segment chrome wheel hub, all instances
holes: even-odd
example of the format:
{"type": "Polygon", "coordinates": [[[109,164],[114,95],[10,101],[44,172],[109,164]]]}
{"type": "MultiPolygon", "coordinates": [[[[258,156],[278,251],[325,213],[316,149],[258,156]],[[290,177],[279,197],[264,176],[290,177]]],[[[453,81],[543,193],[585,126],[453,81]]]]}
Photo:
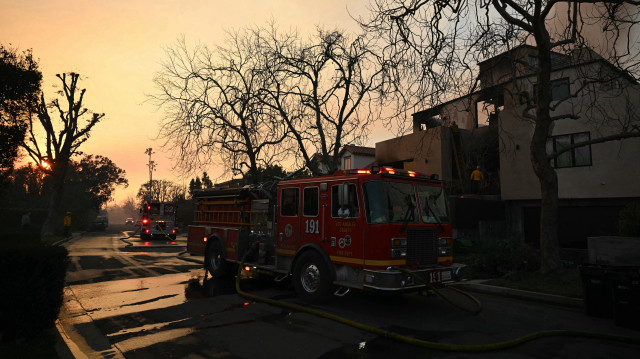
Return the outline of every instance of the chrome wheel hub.
{"type": "Polygon", "coordinates": [[[310,264],[302,271],[300,281],[301,279],[301,284],[305,291],[311,293],[317,291],[320,285],[320,271],[318,267],[314,264],[310,264]]]}

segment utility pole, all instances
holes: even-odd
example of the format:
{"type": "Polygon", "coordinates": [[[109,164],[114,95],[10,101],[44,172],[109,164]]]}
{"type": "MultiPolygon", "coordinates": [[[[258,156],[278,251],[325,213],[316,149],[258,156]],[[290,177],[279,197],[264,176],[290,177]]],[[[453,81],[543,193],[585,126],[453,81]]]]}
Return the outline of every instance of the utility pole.
{"type": "Polygon", "coordinates": [[[147,165],[149,168],[149,176],[148,193],[147,191],[148,199],[146,200],[151,201],[152,199],[152,174],[155,169],[155,163],[151,158],[152,154],[156,153],[152,151],[152,148],[148,148],[145,150],[145,154],[148,154],[149,158],[148,164],[147,165]]]}

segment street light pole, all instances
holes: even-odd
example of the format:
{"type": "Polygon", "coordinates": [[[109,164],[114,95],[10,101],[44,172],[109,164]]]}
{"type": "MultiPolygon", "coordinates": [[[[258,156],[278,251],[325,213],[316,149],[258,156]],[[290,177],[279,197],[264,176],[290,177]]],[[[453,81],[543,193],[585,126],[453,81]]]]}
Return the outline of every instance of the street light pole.
{"type": "Polygon", "coordinates": [[[154,161],[152,161],[151,157],[155,152],[152,151],[152,148],[148,148],[145,150],[145,154],[148,154],[149,158],[149,161],[147,165],[149,168],[149,178],[148,193],[147,191],[148,197],[148,201],[152,201],[152,174],[155,169],[155,165],[156,165],[154,161]]]}

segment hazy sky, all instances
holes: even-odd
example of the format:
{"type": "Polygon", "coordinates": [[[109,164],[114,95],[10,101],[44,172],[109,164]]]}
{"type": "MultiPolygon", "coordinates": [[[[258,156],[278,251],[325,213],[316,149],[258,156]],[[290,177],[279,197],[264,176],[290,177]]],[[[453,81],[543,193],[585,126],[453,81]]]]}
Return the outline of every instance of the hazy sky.
{"type": "MultiPolygon", "coordinates": [[[[60,83],[55,74],[65,72],[76,72],[84,76],[80,86],[87,89],[84,105],[92,111],[106,114],[105,118],[94,128],[91,138],[80,148],[84,153],[105,155],[126,171],[130,185],[127,189],[117,188],[115,195],[116,203],[136,194],[142,183],[148,181],[148,156],[143,152],[150,146],[154,151],[153,159],[158,166],[152,177],[188,184],[188,180],[171,170],[173,164],[161,141],[155,141],[162,115],[153,104],[147,102],[146,95],[155,91],[152,79],[164,57],[164,48],[173,45],[178,37],[184,34],[188,43],[219,44],[224,38],[224,31],[263,24],[273,18],[281,29],[296,28],[304,33],[313,32],[315,25],[356,31],[357,27],[349,15],[365,14],[364,0],[323,0],[319,1],[287,0],[90,0],[0,0],[0,42],[23,50],[31,48],[38,59],[44,77],[43,88],[47,101],[55,97],[52,85],[60,83]]],[[[212,178],[218,177],[219,172],[212,168],[208,170],[212,178]]]]}

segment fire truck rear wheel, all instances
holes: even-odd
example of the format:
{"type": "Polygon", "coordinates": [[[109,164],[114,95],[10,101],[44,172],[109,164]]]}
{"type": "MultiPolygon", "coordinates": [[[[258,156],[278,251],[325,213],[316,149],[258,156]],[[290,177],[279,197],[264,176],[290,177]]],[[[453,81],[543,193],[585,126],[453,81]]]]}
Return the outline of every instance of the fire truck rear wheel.
{"type": "Polygon", "coordinates": [[[313,251],[309,251],[302,254],[296,262],[294,269],[293,281],[294,289],[300,298],[310,303],[320,303],[325,302],[330,298],[332,286],[332,282],[328,266],[319,253],[313,251]]]}
{"type": "Polygon", "coordinates": [[[212,276],[219,277],[225,277],[228,273],[228,264],[225,259],[222,247],[218,241],[214,240],[210,244],[207,248],[205,259],[205,265],[207,270],[212,276]]]}

